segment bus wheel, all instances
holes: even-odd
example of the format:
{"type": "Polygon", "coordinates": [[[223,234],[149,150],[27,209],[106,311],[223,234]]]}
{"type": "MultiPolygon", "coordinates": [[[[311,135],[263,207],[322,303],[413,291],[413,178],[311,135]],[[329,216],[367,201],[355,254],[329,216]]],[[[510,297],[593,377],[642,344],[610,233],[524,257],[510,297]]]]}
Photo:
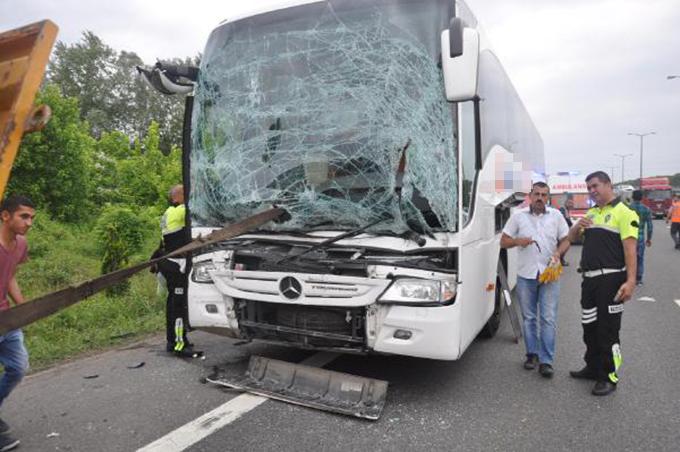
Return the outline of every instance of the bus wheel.
{"type": "Polygon", "coordinates": [[[500,279],[497,276],[495,288],[494,310],[491,316],[483,328],[480,333],[480,337],[485,338],[491,338],[495,335],[499,328],[501,320],[502,306],[502,292],[500,279]]]}

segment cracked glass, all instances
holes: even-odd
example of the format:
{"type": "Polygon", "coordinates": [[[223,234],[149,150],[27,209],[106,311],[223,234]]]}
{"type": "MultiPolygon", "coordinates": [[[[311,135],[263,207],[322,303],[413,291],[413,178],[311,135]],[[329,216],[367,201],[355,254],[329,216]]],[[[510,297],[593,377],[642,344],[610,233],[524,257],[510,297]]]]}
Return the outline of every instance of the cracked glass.
{"type": "Polygon", "coordinates": [[[369,231],[390,233],[456,231],[457,184],[455,123],[450,104],[446,102],[440,65],[440,35],[450,16],[449,1],[354,1],[310,4],[223,24],[212,33],[202,60],[192,120],[191,189],[189,204],[194,226],[217,226],[238,221],[273,205],[285,208],[291,217],[285,221],[266,225],[263,229],[285,231],[308,231],[318,229],[354,229],[379,220],[369,231]]]}

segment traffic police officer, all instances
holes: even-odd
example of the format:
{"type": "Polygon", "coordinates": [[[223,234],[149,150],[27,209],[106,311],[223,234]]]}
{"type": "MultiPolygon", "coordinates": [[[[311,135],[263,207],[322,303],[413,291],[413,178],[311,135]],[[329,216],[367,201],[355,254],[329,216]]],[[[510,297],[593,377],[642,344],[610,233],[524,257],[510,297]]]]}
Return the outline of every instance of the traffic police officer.
{"type": "MultiPolygon", "coordinates": [[[[166,350],[180,356],[195,356],[192,346],[187,340],[188,312],[186,290],[187,292],[187,280],[185,272],[185,259],[167,259],[159,262],[158,269],[167,282],[166,321],[166,350]]],[[[184,202],[184,194],[183,185],[176,185],[171,188],[169,194],[170,205],[164,213],[161,219],[161,228],[162,236],[161,245],[152,257],[157,257],[171,252],[188,243],[185,227],[186,208],[184,202]]]]}
{"type": "Polygon", "coordinates": [[[583,336],[586,347],[585,360],[586,366],[579,371],[570,372],[571,377],[596,380],[591,394],[600,396],[609,394],[614,391],[619,380],[617,372],[622,362],[619,335],[624,302],[631,298],[636,284],[636,251],[639,221],[637,214],[615,196],[610,178],[605,172],[597,171],[587,176],[586,183],[591,197],[596,204],[570,229],[569,238],[574,243],[582,233],[584,237],[580,267],[583,276],[581,297],[583,336]]]}

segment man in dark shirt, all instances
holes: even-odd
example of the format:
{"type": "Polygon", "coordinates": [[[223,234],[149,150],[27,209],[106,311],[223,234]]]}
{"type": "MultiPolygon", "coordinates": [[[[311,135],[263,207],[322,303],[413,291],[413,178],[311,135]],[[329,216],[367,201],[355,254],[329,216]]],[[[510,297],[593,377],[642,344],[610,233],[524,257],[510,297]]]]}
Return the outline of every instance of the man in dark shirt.
{"type": "Polygon", "coordinates": [[[633,201],[629,206],[638,214],[639,220],[639,230],[637,246],[637,268],[636,283],[639,287],[643,284],[644,264],[644,260],[645,248],[651,246],[651,242],[653,231],[653,226],[650,209],[641,203],[643,192],[639,190],[635,190],[632,195],[633,201]]]}
{"type": "MultiPolygon", "coordinates": [[[[563,206],[559,208],[560,211],[563,216],[564,217],[568,227],[570,228],[574,225],[571,219],[571,211],[574,207],[574,202],[572,196],[567,194],[567,198],[563,206]]],[[[561,263],[564,267],[569,266],[569,262],[566,259],[566,251],[561,257],[561,263]]]]}
{"type": "Polygon", "coordinates": [[[587,176],[586,182],[590,196],[596,204],[569,230],[569,240],[573,242],[582,234],[584,238],[580,268],[583,278],[581,296],[583,336],[586,347],[585,360],[586,366],[579,371],[569,372],[573,378],[591,379],[596,381],[591,394],[601,396],[614,392],[619,379],[617,372],[622,362],[619,334],[624,302],[631,298],[635,289],[636,273],[636,250],[638,234],[638,215],[615,196],[610,178],[605,172],[598,171],[587,176]]]}

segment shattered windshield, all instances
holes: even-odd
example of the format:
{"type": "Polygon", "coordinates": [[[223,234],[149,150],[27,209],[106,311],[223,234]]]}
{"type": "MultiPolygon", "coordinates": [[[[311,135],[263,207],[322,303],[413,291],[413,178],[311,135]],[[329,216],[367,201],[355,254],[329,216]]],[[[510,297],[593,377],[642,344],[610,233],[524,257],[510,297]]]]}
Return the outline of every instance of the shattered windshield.
{"type": "Polygon", "coordinates": [[[291,219],[265,226],[271,230],[351,229],[385,218],[369,230],[402,233],[409,229],[424,232],[456,229],[456,159],[454,117],[444,95],[439,50],[440,33],[448,21],[448,1],[370,1],[322,2],[265,14],[222,25],[213,32],[203,57],[193,113],[190,208],[194,226],[217,226],[241,220],[275,204],[286,209],[291,219]]]}

